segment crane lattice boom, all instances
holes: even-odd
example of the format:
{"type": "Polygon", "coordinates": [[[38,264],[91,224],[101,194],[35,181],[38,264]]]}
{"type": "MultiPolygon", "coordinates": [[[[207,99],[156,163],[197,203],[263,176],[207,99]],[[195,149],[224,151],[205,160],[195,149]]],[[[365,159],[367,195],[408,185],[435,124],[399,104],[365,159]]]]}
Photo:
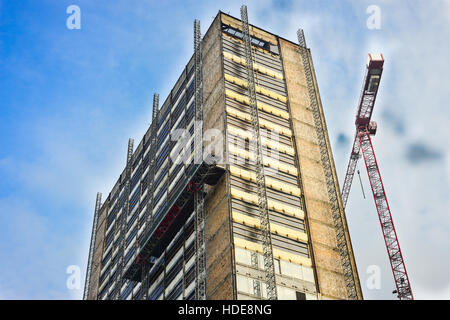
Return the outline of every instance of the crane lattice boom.
{"type": "Polygon", "coordinates": [[[370,135],[375,135],[377,128],[376,123],[370,120],[372,115],[381,77],[383,71],[384,59],[383,54],[369,54],[366,73],[355,122],[356,128],[356,132],[351,154],[342,190],[342,198],[344,209],[347,202],[352,182],[358,159],[363,155],[367,170],[385,242],[396,286],[396,291],[399,299],[404,300],[412,300],[413,296],[408,276],[393,221],[375,154],[371,140],[370,135]]]}

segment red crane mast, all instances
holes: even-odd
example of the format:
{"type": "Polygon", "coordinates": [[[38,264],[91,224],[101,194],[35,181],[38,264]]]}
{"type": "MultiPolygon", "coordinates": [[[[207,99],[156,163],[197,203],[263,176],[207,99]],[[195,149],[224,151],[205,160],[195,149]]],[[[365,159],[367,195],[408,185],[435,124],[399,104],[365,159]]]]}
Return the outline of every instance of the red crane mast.
{"type": "Polygon", "coordinates": [[[369,54],[366,67],[366,73],[355,122],[356,132],[342,191],[342,202],[345,209],[358,159],[361,157],[361,150],[365,162],[371,187],[381,226],[396,286],[396,292],[400,300],[414,300],[413,295],[392,217],[380,173],[374,150],[370,136],[375,134],[378,126],[371,119],[381,77],[383,71],[384,59],[383,54],[369,54]]]}

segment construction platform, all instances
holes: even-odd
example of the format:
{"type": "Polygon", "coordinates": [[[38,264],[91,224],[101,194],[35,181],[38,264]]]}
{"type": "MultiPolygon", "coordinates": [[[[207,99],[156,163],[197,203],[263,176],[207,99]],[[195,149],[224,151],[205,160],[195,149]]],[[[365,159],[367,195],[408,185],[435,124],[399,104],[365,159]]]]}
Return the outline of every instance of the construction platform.
{"type": "Polygon", "coordinates": [[[153,265],[153,257],[159,257],[164,250],[181,227],[185,222],[194,209],[194,194],[197,190],[200,184],[215,185],[224,173],[224,169],[214,164],[207,164],[212,162],[205,159],[201,164],[194,164],[187,174],[188,177],[179,186],[167,203],[164,211],[148,228],[144,233],[145,234],[139,244],[139,249],[131,260],[133,261],[130,265],[125,268],[124,278],[138,282],[142,280],[142,267],[146,262],[149,266],[153,265]]]}

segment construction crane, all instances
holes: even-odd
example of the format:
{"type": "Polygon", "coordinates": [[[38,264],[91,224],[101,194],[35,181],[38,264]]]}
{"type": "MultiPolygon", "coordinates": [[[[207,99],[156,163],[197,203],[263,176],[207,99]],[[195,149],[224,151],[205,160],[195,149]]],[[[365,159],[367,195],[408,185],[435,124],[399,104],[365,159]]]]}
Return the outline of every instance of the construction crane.
{"type": "Polygon", "coordinates": [[[373,146],[370,136],[375,134],[377,130],[377,124],[371,118],[383,70],[384,58],[382,54],[369,54],[366,66],[367,67],[355,122],[356,130],[354,141],[342,191],[342,201],[345,209],[349,194],[358,159],[361,157],[361,150],[364,159],[378,214],[396,286],[395,292],[400,300],[414,300],[413,295],[392,217],[380,173],[373,146]]]}

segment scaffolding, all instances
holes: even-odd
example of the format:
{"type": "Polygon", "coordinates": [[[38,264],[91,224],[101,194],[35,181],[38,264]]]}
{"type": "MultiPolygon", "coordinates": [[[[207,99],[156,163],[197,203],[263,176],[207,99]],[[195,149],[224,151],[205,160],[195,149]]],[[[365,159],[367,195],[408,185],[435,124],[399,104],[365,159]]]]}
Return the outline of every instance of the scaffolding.
{"type": "Polygon", "coordinates": [[[91,236],[90,246],[88,259],[86,275],[85,282],[83,298],[83,300],[87,300],[89,296],[89,292],[91,275],[92,269],[93,259],[95,243],[96,238],[97,228],[98,217],[101,206],[101,199],[102,195],[101,193],[97,193],[95,206],[94,217],[91,236]]]}
{"type": "MultiPolygon", "coordinates": [[[[101,273],[107,276],[100,276],[98,297],[118,299],[129,297],[136,299],[151,299],[162,297],[155,294],[155,285],[163,284],[163,299],[170,299],[176,296],[171,290],[182,281],[185,297],[206,300],[206,270],[205,192],[218,182],[225,170],[215,164],[213,155],[207,157],[203,150],[203,95],[202,40],[200,21],[194,20],[194,54],[165,102],[159,108],[159,95],[155,94],[153,101],[152,123],[143,140],[134,153],[129,147],[126,169],[108,198],[107,220],[101,273]],[[166,288],[166,274],[179,265],[178,248],[179,241],[187,230],[189,237],[189,260],[182,261],[183,276],[172,283],[173,287],[166,288]],[[188,130],[192,138],[186,144],[180,139],[172,139],[172,131],[180,128],[188,130]],[[181,145],[181,155],[185,148],[190,147],[189,160],[179,164],[173,157],[181,145]],[[136,193],[138,206],[138,211],[133,201],[136,193]],[[163,271],[163,280],[158,279],[163,271]]],[[[235,116],[227,125],[228,133],[238,136],[232,129],[241,126],[252,130],[241,147],[244,151],[231,154],[249,161],[249,166],[240,167],[238,174],[230,167],[231,179],[238,182],[229,192],[231,215],[236,207],[244,205],[252,211],[244,219],[255,219],[254,227],[248,226],[257,247],[251,255],[251,266],[260,273],[253,281],[253,293],[258,298],[278,299],[274,258],[287,260],[294,256],[280,253],[280,236],[280,227],[276,222],[282,213],[290,215],[290,225],[300,223],[304,226],[300,189],[298,183],[300,168],[296,162],[292,139],[293,126],[290,121],[280,50],[276,43],[249,26],[246,6],[241,7],[241,22],[230,25],[222,23],[222,37],[233,36],[239,49],[223,40],[222,46],[232,46],[234,50],[224,51],[223,58],[229,60],[223,66],[225,81],[226,112],[235,116]],[[282,142],[277,145],[269,144],[263,128],[283,133],[282,142]],[[282,153],[283,162],[273,168],[268,151],[263,148],[267,145],[282,153]],[[281,170],[284,183],[268,177],[273,169],[281,170]],[[264,62],[267,57],[275,64],[275,68],[264,68],[264,62]],[[236,189],[249,192],[236,196],[236,189]],[[230,91],[230,86],[241,86],[237,91],[230,91]],[[256,147],[247,145],[247,140],[255,142],[256,147]],[[264,81],[276,86],[272,90],[264,81]]],[[[308,267],[310,252],[302,251],[306,247],[310,250],[308,236],[295,229],[282,235],[296,242],[293,246],[297,258],[308,267]]],[[[184,259],[188,245],[186,237],[181,254],[184,259]]],[[[231,234],[234,245],[241,234],[231,234]]]]}
{"type": "MultiPolygon", "coordinates": [[[[119,240],[120,246],[120,255],[119,262],[118,273],[115,284],[115,292],[116,300],[118,300],[120,296],[121,290],[123,283],[124,267],[124,263],[125,239],[127,231],[127,226],[126,222],[129,212],[129,198],[131,190],[130,189],[130,183],[132,167],[132,163],[131,162],[133,154],[134,144],[134,140],[130,138],[128,142],[127,155],[126,161],[125,182],[125,186],[124,190],[125,194],[125,203],[124,208],[121,215],[119,240]]],[[[125,282],[129,280],[126,278],[125,282]]]]}
{"type": "Polygon", "coordinates": [[[335,226],[337,245],[339,252],[344,275],[347,293],[349,299],[357,299],[358,297],[352,264],[350,260],[350,254],[347,242],[345,227],[338,200],[339,194],[333,174],[327,141],[324,130],[325,122],[318,104],[312,69],[311,67],[308,48],[307,48],[303,30],[299,29],[297,33],[300,51],[305,72],[310,102],[310,106],[313,113],[314,122],[320,150],[322,165],[324,170],[329,200],[332,212],[333,221],[335,226]]]}
{"type": "Polygon", "coordinates": [[[264,268],[268,299],[273,300],[277,300],[277,293],[273,257],[270,224],[265,182],[264,167],[262,156],[262,152],[258,111],[256,96],[255,82],[251,43],[248,20],[247,8],[244,4],[241,8],[241,15],[246,64],[248,83],[247,89],[251,114],[251,119],[253,139],[256,143],[256,176],[258,203],[260,220],[260,227],[263,246],[264,268]]]}
{"type": "MultiPolygon", "coordinates": [[[[155,93],[153,97],[152,121],[150,129],[150,134],[149,169],[148,180],[149,198],[146,210],[146,227],[151,226],[153,219],[153,210],[155,205],[154,201],[155,181],[155,175],[157,170],[156,165],[157,137],[157,122],[159,107],[159,94],[155,93]]],[[[142,273],[141,277],[143,280],[143,298],[147,300],[148,294],[148,290],[144,290],[149,287],[149,280],[148,273],[150,269],[150,261],[146,260],[142,262],[142,273]]]]}
{"type": "MultiPolygon", "coordinates": [[[[194,96],[195,102],[195,117],[194,128],[195,126],[194,158],[196,163],[201,163],[203,160],[203,130],[202,73],[202,47],[200,21],[195,19],[194,24],[194,62],[195,92],[194,96]]],[[[198,184],[196,188],[194,196],[195,216],[196,221],[195,225],[196,233],[196,280],[197,300],[206,300],[206,246],[205,223],[204,200],[204,188],[203,184],[198,184]]]]}
{"type": "MultiPolygon", "coordinates": [[[[205,252],[206,248],[205,229],[204,194],[204,184],[214,185],[224,173],[223,169],[216,166],[213,157],[203,158],[203,125],[202,90],[201,45],[200,22],[195,19],[194,24],[194,80],[195,84],[194,95],[195,106],[194,117],[194,160],[192,164],[180,164],[185,170],[183,177],[171,193],[167,200],[163,212],[156,217],[151,215],[155,205],[153,197],[155,183],[153,170],[157,170],[154,160],[150,163],[149,182],[151,193],[150,203],[147,207],[148,214],[147,219],[147,224],[142,235],[139,239],[137,251],[130,266],[124,266],[124,277],[130,281],[141,282],[141,290],[143,299],[148,298],[149,278],[149,271],[153,266],[157,257],[161,256],[168,244],[188,218],[191,213],[195,212],[195,247],[196,275],[195,279],[196,285],[196,296],[198,300],[206,300],[206,257],[205,252]]],[[[158,143],[157,133],[156,135],[159,113],[156,95],[154,101],[154,114],[150,136],[151,142],[150,150],[152,159],[154,159],[154,149],[158,143]]],[[[167,184],[175,182],[169,179],[167,184]]]]}
{"type": "Polygon", "coordinates": [[[155,93],[153,99],[152,122],[150,130],[150,143],[149,164],[148,185],[150,198],[146,210],[146,226],[151,225],[153,216],[152,213],[154,206],[154,180],[157,168],[156,167],[156,162],[157,138],[157,120],[159,105],[159,94],[155,93]]]}

